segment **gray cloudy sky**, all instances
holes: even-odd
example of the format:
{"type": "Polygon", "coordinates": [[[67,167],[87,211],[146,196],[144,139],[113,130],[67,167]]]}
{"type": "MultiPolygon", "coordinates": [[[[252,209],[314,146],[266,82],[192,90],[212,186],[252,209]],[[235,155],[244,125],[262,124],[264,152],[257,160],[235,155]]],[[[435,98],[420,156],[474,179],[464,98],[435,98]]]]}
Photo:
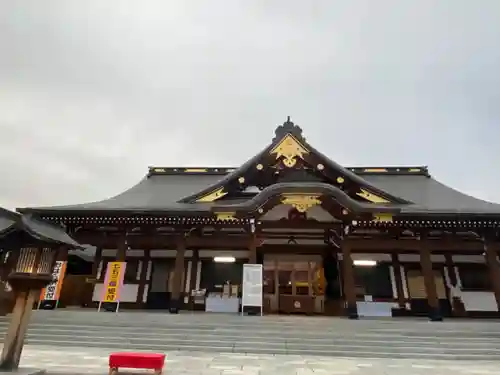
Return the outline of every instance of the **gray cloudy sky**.
{"type": "Polygon", "coordinates": [[[342,165],[428,165],[433,176],[454,187],[484,199],[500,202],[499,135],[500,1],[496,0],[342,0],[214,0],[206,1],[184,0],[77,0],[0,0],[0,205],[10,208],[31,205],[55,205],[97,200],[119,193],[143,177],[149,165],[174,166],[237,166],[267,145],[277,124],[282,123],[288,114],[302,127],[309,142],[342,165]]]}

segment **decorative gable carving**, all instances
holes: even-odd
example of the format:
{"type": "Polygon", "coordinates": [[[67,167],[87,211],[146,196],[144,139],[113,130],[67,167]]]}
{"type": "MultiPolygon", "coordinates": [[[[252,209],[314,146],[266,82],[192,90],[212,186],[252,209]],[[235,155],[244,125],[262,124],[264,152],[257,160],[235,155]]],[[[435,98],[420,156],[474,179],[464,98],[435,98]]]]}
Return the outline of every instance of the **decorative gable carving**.
{"type": "Polygon", "coordinates": [[[255,186],[262,190],[264,187],[285,182],[308,182],[315,181],[330,184],[343,191],[354,199],[374,204],[407,203],[406,201],[382,191],[351,171],[344,168],[326,157],[307,143],[302,134],[302,129],[291,121],[289,116],[286,122],[276,128],[272,144],[237,169],[227,175],[217,183],[194,195],[184,198],[181,202],[190,203],[214,202],[222,198],[226,201],[248,199],[254,196],[246,187],[255,186]]]}
{"type": "Polygon", "coordinates": [[[317,205],[321,205],[320,195],[296,194],[284,194],[282,198],[281,203],[286,205],[290,205],[298,211],[298,212],[303,213],[307,211],[310,208],[317,205]]]}
{"type": "Polygon", "coordinates": [[[309,152],[295,137],[290,134],[286,134],[282,139],[270,152],[271,155],[275,155],[277,160],[278,159],[282,158],[283,163],[286,167],[290,168],[294,167],[297,163],[297,159],[304,159],[304,155],[309,154],[309,152]]]}

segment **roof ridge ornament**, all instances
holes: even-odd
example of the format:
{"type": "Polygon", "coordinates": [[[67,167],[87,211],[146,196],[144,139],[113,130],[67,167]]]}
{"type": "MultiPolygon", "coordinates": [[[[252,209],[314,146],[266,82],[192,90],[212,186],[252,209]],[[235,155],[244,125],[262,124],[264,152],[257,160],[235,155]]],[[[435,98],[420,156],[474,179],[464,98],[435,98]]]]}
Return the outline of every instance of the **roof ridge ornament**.
{"type": "Polygon", "coordinates": [[[275,132],[275,136],[273,139],[273,143],[278,141],[284,137],[288,134],[292,135],[299,140],[304,141],[305,141],[305,139],[302,135],[302,129],[291,121],[290,116],[287,116],[287,120],[281,125],[276,128],[275,132]]]}

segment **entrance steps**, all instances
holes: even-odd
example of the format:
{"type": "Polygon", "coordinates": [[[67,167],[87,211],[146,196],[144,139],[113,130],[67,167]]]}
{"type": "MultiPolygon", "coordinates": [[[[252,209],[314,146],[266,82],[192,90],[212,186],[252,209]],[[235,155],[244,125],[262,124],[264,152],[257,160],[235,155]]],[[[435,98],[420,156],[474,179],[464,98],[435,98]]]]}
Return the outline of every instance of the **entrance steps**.
{"type": "MultiPolygon", "coordinates": [[[[93,347],[111,350],[141,350],[165,352],[178,350],[192,351],[310,355],[320,355],[345,357],[447,359],[458,360],[500,360],[500,323],[476,321],[450,321],[431,323],[426,320],[406,319],[361,319],[354,322],[344,318],[287,316],[243,316],[205,313],[172,315],[165,312],[128,312],[112,313],[87,310],[34,311],[26,342],[33,345],[93,347]]],[[[8,325],[8,317],[0,317],[0,334],[4,336],[8,325]]]]}

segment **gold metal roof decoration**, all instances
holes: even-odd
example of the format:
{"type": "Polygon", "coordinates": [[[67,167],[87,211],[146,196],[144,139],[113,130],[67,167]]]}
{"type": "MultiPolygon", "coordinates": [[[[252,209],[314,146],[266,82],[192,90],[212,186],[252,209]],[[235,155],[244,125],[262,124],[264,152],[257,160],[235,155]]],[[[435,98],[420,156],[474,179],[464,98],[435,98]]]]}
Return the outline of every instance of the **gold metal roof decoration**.
{"type": "Polygon", "coordinates": [[[390,203],[389,200],[386,199],[368,191],[363,189],[361,189],[359,193],[358,191],[356,194],[361,197],[365,199],[370,202],[375,203],[390,203]]]}
{"type": "Polygon", "coordinates": [[[290,205],[295,208],[299,212],[303,213],[312,207],[317,205],[321,205],[320,195],[296,194],[283,194],[282,197],[281,203],[284,204],[290,205]]]}
{"type": "Polygon", "coordinates": [[[393,218],[391,214],[383,213],[378,213],[380,214],[375,214],[373,219],[372,221],[380,223],[385,223],[392,222],[393,220],[393,218]]]}
{"type": "Polygon", "coordinates": [[[236,220],[235,213],[236,212],[219,212],[215,214],[217,219],[218,220],[225,221],[232,220],[236,220]]]}
{"type": "Polygon", "coordinates": [[[206,195],[201,197],[202,198],[197,199],[197,202],[212,202],[222,197],[228,193],[224,191],[224,187],[222,187],[206,195]]]}
{"type": "Polygon", "coordinates": [[[286,134],[282,139],[270,152],[271,155],[275,154],[277,159],[283,156],[283,162],[286,167],[291,168],[295,166],[298,158],[303,159],[303,156],[309,154],[309,150],[306,149],[294,136],[290,134],[286,134]]]}
{"type": "MultiPolygon", "coordinates": [[[[149,166],[149,174],[162,175],[202,174],[217,175],[225,175],[232,172],[238,168],[231,167],[205,167],[189,168],[184,166],[176,167],[153,167],[149,166]]],[[[381,167],[356,167],[354,168],[350,167],[346,168],[359,175],[378,175],[382,174],[395,175],[423,175],[430,176],[427,167],[415,167],[411,166],[397,167],[387,167],[383,166],[381,167]]],[[[324,164],[319,164],[315,167],[319,170],[324,170],[325,166],[324,164]]],[[[263,165],[259,164],[259,168],[263,169],[263,165]]],[[[296,139],[301,140],[292,134],[296,139]]]]}

